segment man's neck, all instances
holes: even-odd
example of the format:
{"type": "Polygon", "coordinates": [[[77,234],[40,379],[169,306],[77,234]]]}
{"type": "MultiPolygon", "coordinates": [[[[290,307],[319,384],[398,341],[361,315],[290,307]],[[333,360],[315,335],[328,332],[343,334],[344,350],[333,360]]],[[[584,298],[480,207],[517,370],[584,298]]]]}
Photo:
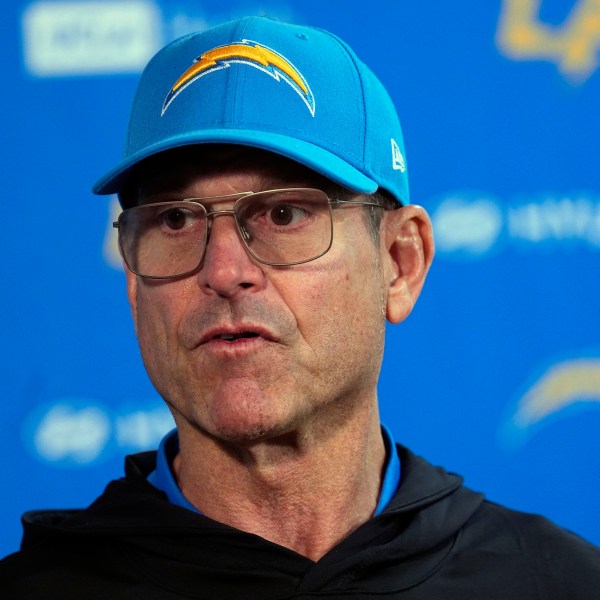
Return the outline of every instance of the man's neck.
{"type": "Polygon", "coordinates": [[[273,440],[242,446],[222,443],[202,433],[180,427],[180,451],[173,464],[178,484],[185,497],[205,515],[234,527],[258,535],[316,561],[358,527],[371,517],[377,505],[385,459],[385,449],[376,409],[366,420],[355,419],[325,437],[296,432],[273,440]]]}

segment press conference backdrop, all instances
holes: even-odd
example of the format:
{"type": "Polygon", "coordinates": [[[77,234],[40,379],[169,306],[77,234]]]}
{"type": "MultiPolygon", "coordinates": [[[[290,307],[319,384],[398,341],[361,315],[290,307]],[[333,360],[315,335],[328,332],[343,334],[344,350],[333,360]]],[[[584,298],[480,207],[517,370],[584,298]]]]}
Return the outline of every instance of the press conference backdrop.
{"type": "Polygon", "coordinates": [[[400,112],[405,132],[413,201],[424,205],[432,215],[437,241],[437,258],[416,309],[404,324],[389,329],[380,392],[383,417],[399,440],[427,458],[465,476],[467,484],[510,506],[543,514],[600,544],[600,266],[600,68],[600,0],[371,0],[363,2],[308,0],[162,0],[46,0],[3,4],[0,64],[5,82],[0,96],[2,216],[2,404],[0,410],[0,556],[18,548],[21,513],[27,509],[84,506],[100,492],[106,480],[121,475],[124,454],[152,448],[173,423],[143,371],[124,293],[124,277],[111,225],[118,208],[114,198],[93,197],[90,184],[120,158],[130,101],[142,66],[159,47],[177,36],[250,13],[328,28],[348,41],[386,84],[400,112]]]}

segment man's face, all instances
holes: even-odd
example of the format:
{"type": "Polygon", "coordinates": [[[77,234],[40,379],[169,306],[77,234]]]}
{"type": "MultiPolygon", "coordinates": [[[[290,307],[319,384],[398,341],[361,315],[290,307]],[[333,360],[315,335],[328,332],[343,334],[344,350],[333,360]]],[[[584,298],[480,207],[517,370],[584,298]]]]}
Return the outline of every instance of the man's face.
{"type": "MultiPolygon", "coordinates": [[[[149,281],[127,272],[128,290],[143,359],[154,385],[172,409],[179,430],[191,426],[223,440],[242,443],[325,426],[375,405],[377,380],[382,356],[386,307],[386,289],[391,276],[382,241],[379,246],[370,238],[361,206],[334,209],[334,241],[329,253],[307,264],[285,267],[272,267],[255,262],[244,249],[231,215],[215,218],[202,267],[197,272],[181,279],[149,281]]],[[[301,166],[266,153],[244,152],[221,161],[198,160],[193,154],[180,162],[154,165],[141,181],[141,203],[198,198],[286,187],[323,187],[325,181],[301,166]]],[[[216,209],[229,209],[232,202],[219,203],[216,209]]]]}

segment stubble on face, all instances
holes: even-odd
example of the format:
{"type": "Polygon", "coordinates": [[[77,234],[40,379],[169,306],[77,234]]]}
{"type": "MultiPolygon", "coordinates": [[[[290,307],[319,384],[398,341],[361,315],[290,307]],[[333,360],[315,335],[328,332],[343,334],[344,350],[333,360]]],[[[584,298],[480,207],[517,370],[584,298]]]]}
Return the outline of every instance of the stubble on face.
{"type": "MultiPolygon", "coordinates": [[[[158,300],[157,289],[138,289],[138,335],[145,364],[155,386],[174,412],[177,421],[183,421],[215,437],[232,442],[249,442],[265,437],[276,437],[303,426],[313,429],[338,424],[376,383],[383,346],[373,341],[378,338],[383,339],[383,325],[378,325],[369,314],[356,310],[356,298],[364,286],[374,282],[358,281],[360,275],[344,273],[335,262],[328,265],[329,277],[321,268],[288,275],[301,278],[306,277],[313,284],[293,287],[283,286],[297,302],[291,307],[281,299],[246,296],[235,301],[217,298],[197,304],[177,321],[170,292],[163,300],[158,300]],[[203,333],[224,323],[239,323],[263,327],[272,339],[253,352],[239,356],[232,354],[224,357],[205,351],[200,341],[203,333]],[[329,280],[330,285],[323,286],[323,280],[329,280]],[[355,290],[351,295],[348,291],[349,286],[355,290]]],[[[180,300],[196,293],[192,290],[175,294],[180,300]]],[[[381,321],[381,308],[374,305],[373,310],[381,321]]]]}

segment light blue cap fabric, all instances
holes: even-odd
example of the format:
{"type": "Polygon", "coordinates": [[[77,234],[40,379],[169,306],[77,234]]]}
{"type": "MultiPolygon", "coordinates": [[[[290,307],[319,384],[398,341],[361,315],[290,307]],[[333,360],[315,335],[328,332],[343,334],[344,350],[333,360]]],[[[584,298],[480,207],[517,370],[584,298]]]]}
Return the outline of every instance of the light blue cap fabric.
{"type": "Polygon", "coordinates": [[[216,143],[247,145],[277,153],[300,163],[336,182],[360,193],[371,193],[382,187],[404,204],[409,203],[408,182],[401,128],[393,103],[381,83],[345,43],[330,33],[310,27],[287,24],[263,17],[248,17],[178,39],[157,53],[143,72],[133,104],[123,160],[96,183],[92,191],[98,194],[117,193],[133,167],[145,158],[180,146],[216,143]]]}

